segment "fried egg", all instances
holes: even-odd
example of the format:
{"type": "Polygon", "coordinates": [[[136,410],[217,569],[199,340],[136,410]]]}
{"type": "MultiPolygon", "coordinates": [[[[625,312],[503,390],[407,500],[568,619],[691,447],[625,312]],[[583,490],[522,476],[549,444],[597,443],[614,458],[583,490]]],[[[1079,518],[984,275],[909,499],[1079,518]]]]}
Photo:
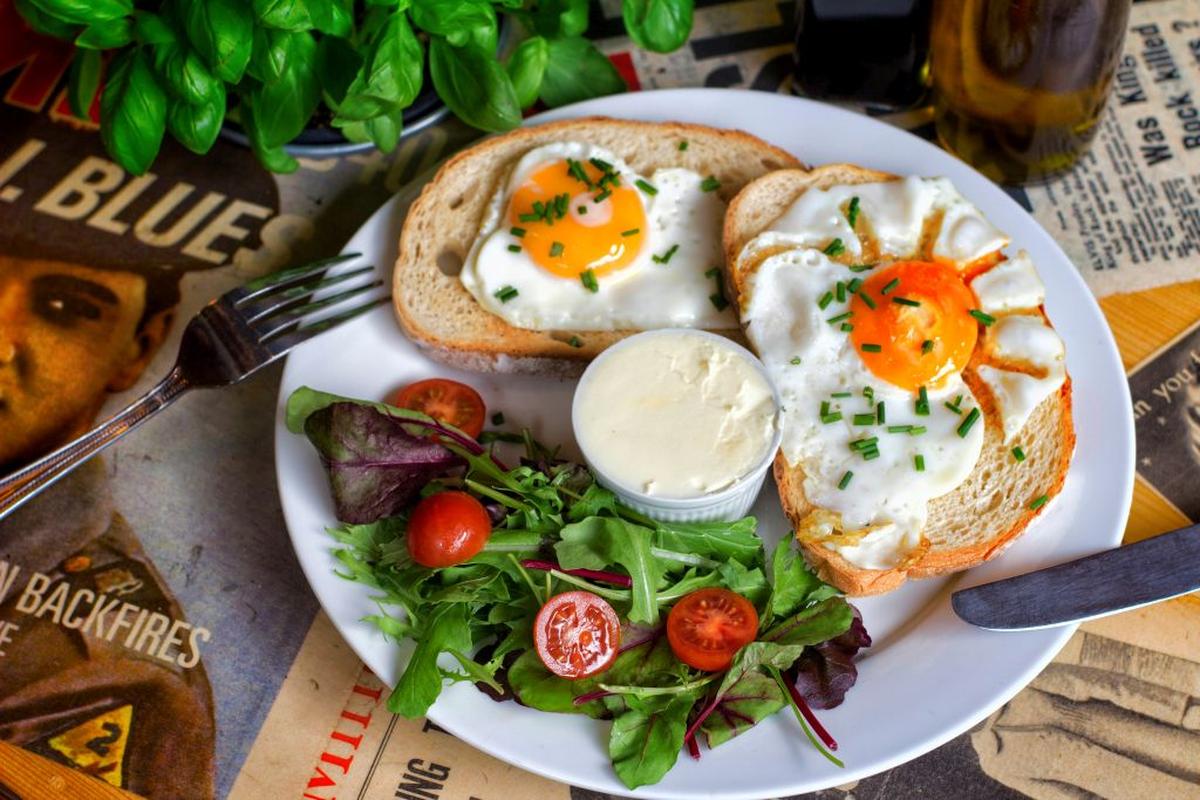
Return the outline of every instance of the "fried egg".
{"type": "Polygon", "coordinates": [[[536,148],[523,155],[490,201],[480,232],[460,272],[462,284],[482,306],[517,328],[584,331],[678,327],[736,329],[737,319],[721,293],[719,269],[723,261],[720,238],[725,207],[717,192],[718,182],[687,169],[665,168],[643,177],[607,150],[584,142],[558,142],[536,148]]]}
{"type": "Polygon", "coordinates": [[[747,335],[775,382],[782,398],[782,453],[788,464],[803,470],[805,495],[815,507],[796,534],[819,541],[862,569],[889,569],[916,558],[928,544],[923,535],[929,501],[955,489],[969,476],[979,458],[988,425],[1002,424],[1006,438],[1016,434],[1039,402],[1060,385],[1064,375],[1062,343],[1039,310],[1045,292],[1025,254],[1006,262],[1001,252],[1008,239],[944,179],[909,178],[890,182],[808,189],[771,227],[746,245],[738,259],[761,262],[748,278],[739,302],[747,335]],[[990,393],[982,404],[962,374],[972,368],[990,393]]]}

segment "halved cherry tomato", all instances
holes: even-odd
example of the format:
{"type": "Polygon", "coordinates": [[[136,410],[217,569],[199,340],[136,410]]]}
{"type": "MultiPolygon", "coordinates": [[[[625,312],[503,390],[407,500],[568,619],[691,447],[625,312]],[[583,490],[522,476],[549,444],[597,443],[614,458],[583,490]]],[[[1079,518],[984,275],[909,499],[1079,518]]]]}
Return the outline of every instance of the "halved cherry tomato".
{"type": "Polygon", "coordinates": [[[675,656],[691,667],[706,671],[718,671],[728,668],[736,651],[756,638],[759,620],[755,608],[746,598],[729,590],[721,588],[705,588],[686,595],[670,610],[667,622],[668,641],[675,656]]]}
{"type": "Polygon", "coordinates": [[[479,500],[462,491],[442,491],[422,499],[415,507],[408,521],[407,546],[413,560],[424,566],[433,568],[451,566],[470,559],[482,549],[491,531],[491,523],[488,513],[479,500]]]}
{"type": "Polygon", "coordinates": [[[598,673],[608,668],[617,656],[620,637],[620,624],[615,611],[608,602],[596,595],[585,591],[571,591],[554,596],[541,608],[535,620],[533,630],[536,649],[544,665],[555,674],[568,679],[581,679],[598,673]]]}
{"type": "Polygon", "coordinates": [[[390,394],[386,400],[389,405],[421,412],[458,428],[472,437],[478,437],[484,426],[486,409],[483,399],[471,386],[448,379],[434,378],[415,382],[390,394]]]}

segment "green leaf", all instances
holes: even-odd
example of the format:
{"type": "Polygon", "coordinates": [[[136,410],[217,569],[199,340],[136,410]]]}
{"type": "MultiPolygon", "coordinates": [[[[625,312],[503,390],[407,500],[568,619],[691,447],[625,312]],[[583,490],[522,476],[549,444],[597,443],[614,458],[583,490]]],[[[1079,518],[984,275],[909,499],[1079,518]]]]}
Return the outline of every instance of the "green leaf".
{"type": "Polygon", "coordinates": [[[443,676],[455,680],[465,680],[475,683],[482,683],[489,686],[497,692],[503,692],[503,688],[497,681],[495,676],[496,666],[480,664],[456,649],[451,648],[449,651],[459,663],[463,669],[464,673],[460,674],[444,671],[442,672],[443,676]]]}
{"type": "Polygon", "coordinates": [[[79,24],[60,18],[44,11],[32,0],[14,0],[14,6],[30,28],[36,32],[53,37],[70,41],[78,35],[81,29],[79,24]]]}
{"type": "Polygon", "coordinates": [[[757,669],[745,672],[739,680],[727,687],[716,707],[701,725],[700,729],[705,735],[708,747],[713,748],[752,728],[759,722],[775,713],[787,704],[787,700],[773,679],[757,669]]]}
{"type": "Polygon", "coordinates": [[[269,147],[280,146],[292,140],[304,129],[320,101],[320,88],[316,71],[316,43],[310,32],[282,32],[279,46],[282,50],[282,70],[277,79],[263,84],[251,91],[255,108],[269,112],[260,114],[256,120],[262,142],[269,147]]]}
{"type": "Polygon", "coordinates": [[[637,45],[646,50],[663,53],[674,51],[686,42],[693,26],[693,0],[622,0],[622,11],[626,30],[637,45]]]}
{"type": "Polygon", "coordinates": [[[411,10],[413,22],[417,27],[431,34],[444,37],[456,47],[472,44],[490,53],[495,53],[497,37],[497,22],[494,7],[485,0],[414,0],[411,10]]]}
{"type": "Polygon", "coordinates": [[[305,433],[305,423],[308,417],[320,410],[338,403],[346,402],[373,408],[395,417],[417,421],[424,421],[430,419],[421,413],[389,406],[381,402],[354,399],[302,386],[296,389],[288,398],[285,411],[285,423],[290,432],[300,434],[305,433]]]}
{"type": "Polygon", "coordinates": [[[168,22],[160,15],[139,10],[134,12],[134,34],[137,41],[143,44],[158,44],[176,41],[178,37],[168,22]]]}
{"type": "Polygon", "coordinates": [[[536,102],[549,57],[549,45],[542,36],[534,36],[522,42],[511,55],[507,65],[508,72],[512,80],[518,103],[521,108],[527,108],[536,102]]]}
{"type": "Polygon", "coordinates": [[[688,715],[696,701],[696,692],[656,698],[630,698],[630,708],[615,719],[610,733],[609,750],[614,770],[625,785],[630,788],[656,783],[674,766],[681,749],[686,731],[688,715]]]}
{"type": "Polygon", "coordinates": [[[764,608],[770,593],[770,587],[765,575],[759,567],[748,568],[738,561],[731,559],[719,567],[718,572],[725,587],[746,598],[757,608],[764,608]]]}
{"type": "Polygon", "coordinates": [[[402,111],[397,111],[390,115],[380,115],[364,122],[365,129],[368,136],[378,149],[386,153],[392,152],[398,143],[402,128],[402,111]]]}
{"type": "Polygon", "coordinates": [[[139,48],[122,52],[113,62],[101,98],[101,137],[109,154],[131,174],[142,175],[153,162],[159,150],[166,127],[166,95],[158,84],[145,56],[139,48]]]}
{"type": "Polygon", "coordinates": [[[421,626],[416,646],[404,671],[387,701],[388,711],[412,719],[424,716],[437,698],[442,688],[443,676],[436,662],[441,652],[453,650],[465,651],[472,647],[465,603],[438,605],[421,626]]]}
{"type": "Polygon", "coordinates": [[[398,11],[389,16],[376,33],[363,64],[357,75],[347,88],[341,101],[336,108],[338,119],[345,121],[364,121],[382,115],[390,115],[410,105],[419,93],[423,78],[423,55],[421,45],[413,31],[404,12],[398,11]]]}
{"type": "Polygon", "coordinates": [[[226,108],[226,98],[224,85],[218,82],[217,90],[207,102],[196,104],[177,99],[171,101],[168,108],[167,126],[172,136],[192,152],[202,155],[207,153],[213,146],[223,124],[226,108]]]}
{"type": "Polygon", "coordinates": [[[550,39],[580,36],[586,31],[588,24],[589,0],[544,0],[537,3],[530,15],[529,23],[536,33],[550,39]]]}
{"type": "Polygon", "coordinates": [[[453,112],[466,123],[482,130],[495,132],[509,130],[518,126],[521,120],[520,107],[512,81],[493,53],[474,45],[457,48],[441,38],[434,38],[430,44],[430,66],[433,83],[440,97],[453,112]]]}
{"type": "Polygon", "coordinates": [[[247,67],[247,75],[263,83],[271,83],[279,79],[287,69],[289,50],[290,33],[282,30],[262,27],[255,27],[251,57],[247,67]]]}
{"type": "MultiPolygon", "coordinates": [[[[849,628],[853,619],[853,610],[842,597],[833,597],[806,608],[784,619],[775,625],[762,636],[762,643],[770,643],[792,646],[798,645],[802,646],[819,644],[842,634],[849,628]]],[[[775,664],[782,670],[791,664],[775,664]]]]}
{"type": "Polygon", "coordinates": [[[548,106],[555,107],[596,97],[625,91],[627,86],[610,60],[605,56],[589,41],[580,37],[568,37],[550,41],[550,50],[548,62],[540,91],[540,97],[548,106]]]}
{"type": "Polygon", "coordinates": [[[95,50],[76,50],[70,66],[68,88],[68,100],[73,114],[80,119],[88,119],[91,105],[99,87],[102,59],[101,54],[95,50]]]}
{"type": "Polygon", "coordinates": [[[187,0],[181,3],[184,29],[190,42],[217,76],[229,83],[236,83],[240,81],[249,62],[252,49],[254,20],[250,5],[243,0],[187,0]]]}
{"type": "Polygon", "coordinates": [[[330,36],[344,37],[350,34],[353,28],[353,4],[337,0],[308,0],[309,11],[314,25],[318,31],[330,36]]]}
{"type": "Polygon", "coordinates": [[[218,97],[222,105],[222,117],[225,98],[225,84],[210,71],[202,58],[184,40],[160,43],[153,49],[155,70],[174,97],[187,103],[209,107],[210,112],[218,97]]]}
{"type": "Polygon", "coordinates": [[[333,36],[323,36],[318,43],[317,52],[317,73],[321,84],[323,97],[329,108],[337,108],[344,98],[349,87],[355,78],[364,60],[351,43],[345,39],[333,36]]]}
{"type": "Polygon", "coordinates": [[[88,25],[120,19],[131,14],[134,9],[132,0],[31,0],[31,5],[40,10],[43,14],[64,22],[88,25]]]}
{"type": "Polygon", "coordinates": [[[561,541],[554,547],[561,567],[568,568],[604,569],[614,564],[623,567],[632,579],[632,605],[628,616],[632,621],[656,624],[658,620],[658,606],[655,594],[663,575],[663,566],[651,553],[652,531],[617,518],[594,517],[565,526],[561,532],[561,541]]]}
{"type": "Polygon", "coordinates": [[[396,643],[400,643],[412,633],[413,626],[406,620],[386,614],[363,616],[362,621],[372,624],[380,630],[386,638],[396,643]]]}
{"type": "Polygon", "coordinates": [[[309,31],[315,26],[310,12],[309,3],[305,0],[253,0],[253,7],[255,15],[262,24],[274,28],[289,31],[309,31]]]}
{"type": "Polygon", "coordinates": [[[772,557],[772,596],[763,621],[768,622],[770,618],[782,618],[793,614],[801,608],[838,595],[837,589],[821,581],[807,566],[803,558],[792,545],[791,537],[787,537],[777,545],[772,557]]]}
{"type": "Polygon", "coordinates": [[[75,40],[77,47],[99,50],[111,49],[121,47],[133,41],[134,35],[134,26],[131,18],[125,17],[116,19],[97,22],[90,24],[75,40]]]}
{"type": "Polygon", "coordinates": [[[515,696],[521,704],[543,711],[555,713],[582,713],[594,716],[603,716],[607,713],[602,703],[594,702],[577,705],[573,702],[575,698],[594,689],[597,681],[593,678],[586,678],[578,681],[568,680],[555,675],[547,670],[538,656],[536,650],[528,649],[522,653],[508,669],[507,678],[515,696]]]}
{"type": "Polygon", "coordinates": [[[720,561],[733,559],[748,567],[762,562],[762,542],[756,533],[757,523],[755,517],[746,517],[733,522],[703,522],[681,523],[658,521],[656,525],[656,545],[662,548],[702,556],[720,561]]]}
{"type": "Polygon", "coordinates": [[[243,96],[241,105],[239,106],[240,120],[258,160],[270,171],[278,173],[290,173],[298,169],[299,163],[283,149],[282,145],[272,145],[265,140],[258,123],[259,113],[255,106],[255,96],[247,94],[243,96]]]}

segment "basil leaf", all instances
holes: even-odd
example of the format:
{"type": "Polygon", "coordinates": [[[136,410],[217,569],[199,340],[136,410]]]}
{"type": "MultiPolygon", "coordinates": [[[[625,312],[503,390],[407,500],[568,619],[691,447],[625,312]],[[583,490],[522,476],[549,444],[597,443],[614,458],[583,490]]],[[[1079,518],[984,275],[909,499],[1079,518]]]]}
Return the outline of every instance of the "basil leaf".
{"type": "Polygon", "coordinates": [[[470,43],[488,52],[495,52],[497,36],[497,22],[494,7],[485,0],[414,0],[411,10],[413,22],[417,27],[429,33],[445,37],[453,46],[460,47],[470,43]]]}
{"type": "Polygon", "coordinates": [[[279,32],[279,46],[282,50],[283,68],[278,78],[263,84],[251,92],[257,109],[270,111],[258,117],[259,135],[267,146],[282,145],[292,140],[304,129],[320,101],[320,87],[316,75],[316,42],[309,32],[279,32]]]}
{"type": "Polygon", "coordinates": [[[88,119],[91,105],[99,86],[102,60],[100,52],[93,50],[76,50],[70,66],[68,86],[68,100],[72,112],[78,119],[88,119]]]}
{"type": "Polygon", "coordinates": [[[34,0],[14,0],[14,6],[29,27],[36,32],[53,37],[66,40],[73,40],[82,29],[78,24],[60,18],[44,11],[35,4],[34,0]]]}
{"type": "Polygon", "coordinates": [[[580,36],[586,31],[588,24],[589,0],[546,0],[538,3],[529,16],[530,25],[536,33],[551,39],[565,37],[580,36]]]}
{"type": "Polygon", "coordinates": [[[453,112],[466,123],[482,130],[495,132],[509,130],[518,126],[521,120],[520,109],[512,81],[493,53],[473,45],[456,48],[440,37],[435,37],[430,44],[430,68],[432,80],[440,97],[453,112]]]}
{"type": "Polygon", "coordinates": [[[133,34],[134,30],[131,18],[126,17],[117,19],[92,23],[75,39],[75,43],[78,47],[97,50],[111,49],[125,46],[133,41],[133,34]]]}
{"type": "Polygon", "coordinates": [[[688,715],[695,703],[696,692],[651,698],[629,698],[630,708],[615,719],[610,733],[609,752],[615,772],[626,786],[632,788],[658,782],[676,762],[686,733],[688,715]]]}
{"type": "Polygon", "coordinates": [[[184,41],[175,41],[160,44],[154,48],[154,62],[156,71],[168,89],[176,98],[195,105],[209,105],[217,96],[224,103],[225,93],[224,83],[213,75],[198,54],[184,41]]]}
{"type": "Polygon", "coordinates": [[[693,0],[622,0],[622,10],[626,31],[639,47],[654,52],[671,52],[684,44],[690,34],[693,23],[693,0]]]}
{"type": "Polygon", "coordinates": [[[207,101],[197,104],[174,98],[169,104],[167,118],[167,127],[172,136],[192,152],[202,155],[207,153],[213,145],[219,133],[224,119],[226,107],[226,97],[224,85],[218,82],[216,91],[207,101]]]}
{"type": "Polygon", "coordinates": [[[549,58],[540,91],[540,97],[548,106],[555,107],[591,98],[625,91],[627,86],[610,60],[605,56],[589,41],[580,37],[568,37],[549,41],[549,58]]]}
{"type": "Polygon", "coordinates": [[[240,81],[249,62],[253,40],[253,15],[249,5],[242,0],[188,0],[182,3],[183,26],[189,40],[215,74],[228,83],[236,83],[240,81]]]}
{"type": "Polygon", "coordinates": [[[269,27],[290,31],[304,31],[311,30],[314,26],[307,2],[303,0],[253,0],[253,7],[255,15],[260,22],[269,27]]]}
{"type": "Polygon", "coordinates": [[[540,36],[533,36],[520,44],[511,55],[507,65],[507,70],[512,80],[518,103],[521,108],[527,108],[536,102],[549,57],[549,47],[546,39],[540,36]]]}
{"type": "Polygon", "coordinates": [[[121,53],[114,59],[101,96],[101,137],[109,154],[131,174],[142,175],[155,159],[160,148],[166,125],[166,95],[158,84],[146,57],[140,49],[132,49],[121,53]]]}
{"type": "Polygon", "coordinates": [[[352,2],[342,2],[342,0],[308,0],[308,6],[312,21],[317,30],[330,36],[344,37],[350,34],[353,26],[353,7],[352,2]]]}
{"type": "Polygon", "coordinates": [[[424,716],[441,691],[444,676],[436,664],[441,652],[452,650],[467,651],[471,646],[471,638],[467,620],[466,605],[462,603],[437,605],[422,624],[416,646],[401,676],[386,703],[390,712],[412,719],[424,716]]]}
{"type": "Polygon", "coordinates": [[[619,565],[628,572],[633,582],[631,593],[632,601],[629,617],[631,621],[656,624],[658,620],[658,606],[655,594],[665,569],[651,553],[652,533],[650,529],[632,524],[618,518],[593,517],[562,527],[561,541],[555,545],[555,552],[561,566],[565,568],[603,569],[612,565],[619,565]]]}
{"type": "Polygon", "coordinates": [[[701,725],[700,730],[704,732],[708,748],[714,748],[748,730],[786,705],[787,700],[773,678],[756,669],[745,672],[742,677],[728,687],[720,696],[715,708],[701,725]]]}
{"type": "Polygon", "coordinates": [[[377,148],[386,153],[392,152],[398,143],[402,127],[402,111],[396,111],[389,115],[380,115],[364,122],[365,130],[367,135],[377,148]]]}
{"type": "Polygon", "coordinates": [[[791,538],[787,537],[778,544],[772,556],[772,595],[767,611],[763,618],[764,626],[773,618],[786,617],[805,607],[838,595],[836,588],[824,583],[808,567],[803,557],[792,545],[791,538]]]}
{"type": "Polygon", "coordinates": [[[143,44],[157,44],[176,41],[178,37],[173,29],[163,17],[156,14],[139,10],[134,12],[134,30],[136,39],[143,44]]]}
{"type": "Polygon", "coordinates": [[[291,173],[298,169],[299,163],[283,149],[282,145],[273,145],[266,142],[260,130],[258,122],[259,112],[254,105],[254,95],[242,95],[242,102],[238,110],[240,121],[250,141],[252,149],[259,160],[270,171],[278,173],[291,173]]]}
{"type": "Polygon", "coordinates": [[[337,108],[343,100],[350,85],[356,76],[363,63],[363,58],[347,39],[332,36],[325,36],[318,42],[316,67],[325,103],[331,108],[337,108]]]}
{"type": "Polygon", "coordinates": [[[30,0],[44,14],[62,21],[86,25],[114,20],[130,15],[134,9],[132,0],[30,0]]]}
{"type": "Polygon", "coordinates": [[[246,70],[248,75],[263,83],[269,83],[278,80],[284,73],[287,67],[288,55],[289,32],[271,28],[255,27],[251,57],[246,70]]]}
{"type": "Polygon", "coordinates": [[[400,110],[410,105],[420,91],[423,78],[423,57],[421,45],[413,31],[404,12],[398,11],[389,16],[376,33],[362,68],[346,90],[343,100],[335,109],[340,120],[363,121],[400,110]]]}

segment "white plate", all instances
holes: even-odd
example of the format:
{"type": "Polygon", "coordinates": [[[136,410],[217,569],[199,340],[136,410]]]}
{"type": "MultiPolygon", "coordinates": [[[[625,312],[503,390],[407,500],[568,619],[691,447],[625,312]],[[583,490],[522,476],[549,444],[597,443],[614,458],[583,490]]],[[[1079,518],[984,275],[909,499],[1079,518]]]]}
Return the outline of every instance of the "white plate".
{"type": "MultiPolygon", "coordinates": [[[[745,129],[813,164],[847,161],[894,173],[945,176],[1034,259],[1047,288],[1047,311],[1066,343],[1079,445],[1062,494],[1002,558],[957,577],[911,582],[889,595],[857,601],[875,645],[860,656],[858,682],[842,706],[819,716],[839,742],[845,770],[838,770],[812,749],[790,715],[781,713],[695,762],[685,754],[661,783],[638,790],[633,796],[668,798],[759,798],[804,793],[852,781],[903,763],[962,733],[1004,703],[1040,671],[1074,632],[1075,625],[1014,634],[975,629],[953,616],[948,599],[951,590],[1020,573],[1115,546],[1120,540],[1131,501],[1134,447],[1128,387],[1112,336],[1089,290],[1053,239],[1007,195],[968,166],[921,139],[860,115],[813,102],[760,92],[693,89],[636,93],[601,99],[534,117],[530,122],[597,114],[648,120],[674,120],[745,129]]],[[[396,386],[436,374],[471,383],[510,424],[530,426],[542,440],[573,447],[568,419],[573,382],[458,372],[427,359],[399,331],[388,308],[381,308],[301,347],[290,356],[282,381],[276,430],[276,464],[284,514],[299,561],[322,606],[354,650],[381,679],[392,685],[399,673],[398,650],[360,618],[376,611],[367,588],[336,577],[325,527],[334,521],[326,480],[314,451],[303,437],[290,435],[283,426],[283,402],[302,384],[351,396],[377,399],[396,386]]],[[[465,683],[447,687],[428,717],[481,750],[522,768],[581,787],[617,794],[631,794],[613,774],[606,751],[608,725],[581,716],[549,714],[491,700],[465,683]]],[[[346,246],[388,273],[393,262],[404,208],[413,195],[410,187],[371,217],[346,246]]],[[[755,509],[763,536],[771,544],[787,531],[773,486],[764,491],[755,509]]]]}

